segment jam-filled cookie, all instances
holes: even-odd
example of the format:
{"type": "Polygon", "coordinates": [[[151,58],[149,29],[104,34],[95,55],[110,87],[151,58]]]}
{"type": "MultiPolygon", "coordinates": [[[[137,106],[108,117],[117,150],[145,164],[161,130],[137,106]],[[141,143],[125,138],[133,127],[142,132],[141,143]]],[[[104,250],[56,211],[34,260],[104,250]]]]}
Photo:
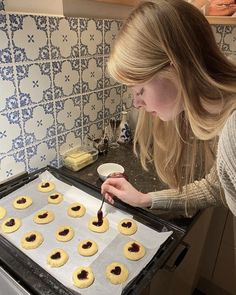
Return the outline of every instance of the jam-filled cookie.
{"type": "Polygon", "coordinates": [[[21,224],[22,224],[20,219],[16,217],[10,217],[8,218],[2,223],[1,228],[3,232],[7,233],[11,233],[16,231],[20,228],[21,224]]]}
{"type": "Polygon", "coordinates": [[[68,261],[69,257],[65,250],[57,248],[58,249],[53,249],[48,255],[47,260],[48,264],[53,267],[60,267],[62,266],[68,261]]]}
{"type": "Polygon", "coordinates": [[[0,206],[0,220],[4,218],[5,217],[7,212],[5,208],[0,206]]]}
{"type": "Polygon", "coordinates": [[[54,213],[52,211],[48,210],[41,210],[39,211],[34,215],[33,219],[35,223],[41,224],[45,224],[49,223],[54,220],[54,213]]]}
{"type": "Polygon", "coordinates": [[[34,249],[40,246],[44,240],[44,239],[41,233],[37,231],[32,231],[28,232],[22,237],[20,242],[22,247],[26,249],[34,249]]]}
{"type": "Polygon", "coordinates": [[[73,282],[76,287],[81,288],[86,288],[90,286],[93,283],[94,279],[94,275],[92,270],[90,267],[80,266],[73,272],[73,282]]]}
{"type": "Polygon", "coordinates": [[[136,241],[129,241],[129,242],[125,244],[123,249],[125,257],[129,259],[130,260],[138,260],[142,258],[145,254],[146,251],[144,246],[140,243],[136,241]]]}
{"type": "Polygon", "coordinates": [[[67,212],[67,214],[71,217],[77,218],[75,217],[81,217],[85,214],[86,210],[84,206],[80,203],[76,202],[77,203],[73,203],[68,207],[67,212]]]}
{"type": "Polygon", "coordinates": [[[125,265],[121,263],[115,262],[114,262],[110,264],[106,267],[106,276],[109,281],[113,284],[120,284],[126,281],[129,275],[129,272],[125,265]]]}
{"type": "Polygon", "coordinates": [[[91,217],[89,221],[88,228],[92,231],[100,233],[106,232],[109,228],[109,222],[107,218],[105,216],[101,221],[96,217],[91,217]]]}
{"type": "Polygon", "coordinates": [[[85,256],[91,256],[95,254],[95,252],[96,254],[98,250],[97,243],[95,241],[91,240],[83,240],[79,243],[78,247],[78,251],[80,255],[85,256]]]}
{"type": "Polygon", "coordinates": [[[123,221],[122,219],[118,225],[118,230],[121,234],[128,235],[133,235],[137,230],[137,224],[134,220],[130,219],[123,219],[123,221]]]}
{"type": "Polygon", "coordinates": [[[38,190],[41,192],[48,192],[52,191],[55,187],[55,184],[53,182],[45,181],[38,184],[38,190]]]}
{"type": "Polygon", "coordinates": [[[56,239],[59,241],[65,242],[71,240],[74,236],[74,229],[73,231],[72,227],[68,226],[60,226],[57,231],[56,234],[56,239]]]}
{"type": "Polygon", "coordinates": [[[48,196],[48,203],[54,204],[58,204],[63,201],[63,195],[57,192],[55,193],[54,193],[48,196]]]}
{"type": "Polygon", "coordinates": [[[29,207],[30,205],[31,207],[32,202],[32,198],[28,196],[20,196],[16,198],[13,202],[13,206],[17,209],[25,209],[29,207]]]}

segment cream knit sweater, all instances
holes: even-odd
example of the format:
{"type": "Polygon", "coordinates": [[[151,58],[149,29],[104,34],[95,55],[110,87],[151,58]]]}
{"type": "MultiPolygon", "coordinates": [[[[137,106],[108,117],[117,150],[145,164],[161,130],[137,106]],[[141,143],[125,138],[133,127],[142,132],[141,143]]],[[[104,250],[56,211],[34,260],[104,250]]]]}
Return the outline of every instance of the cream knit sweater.
{"type": "Polygon", "coordinates": [[[236,111],[234,111],[227,121],[221,133],[218,144],[217,159],[214,165],[207,176],[203,179],[187,185],[180,194],[178,190],[170,189],[149,193],[152,199],[152,205],[150,209],[169,210],[174,210],[179,212],[183,211],[186,216],[190,216],[191,212],[211,206],[227,205],[234,215],[236,216],[236,111]]]}

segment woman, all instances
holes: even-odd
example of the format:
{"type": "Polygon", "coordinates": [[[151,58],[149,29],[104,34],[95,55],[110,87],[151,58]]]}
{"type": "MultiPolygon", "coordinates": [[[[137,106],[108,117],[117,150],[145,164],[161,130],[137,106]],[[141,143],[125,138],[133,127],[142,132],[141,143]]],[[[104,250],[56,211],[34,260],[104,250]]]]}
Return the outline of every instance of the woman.
{"type": "Polygon", "coordinates": [[[169,210],[183,210],[188,217],[194,211],[211,206],[227,204],[231,211],[236,215],[236,111],[236,68],[221,52],[218,48],[210,26],[200,11],[192,5],[182,0],[160,0],[158,1],[147,1],[139,5],[131,14],[124,25],[116,41],[108,63],[108,69],[112,77],[121,83],[131,86],[133,91],[134,106],[140,109],[134,140],[134,151],[139,154],[142,165],[145,170],[147,162],[153,161],[158,175],[165,183],[169,185],[170,189],[145,194],[136,190],[129,182],[121,178],[110,178],[103,183],[101,191],[109,202],[113,203],[114,195],[130,205],[145,208],[169,210]]]}

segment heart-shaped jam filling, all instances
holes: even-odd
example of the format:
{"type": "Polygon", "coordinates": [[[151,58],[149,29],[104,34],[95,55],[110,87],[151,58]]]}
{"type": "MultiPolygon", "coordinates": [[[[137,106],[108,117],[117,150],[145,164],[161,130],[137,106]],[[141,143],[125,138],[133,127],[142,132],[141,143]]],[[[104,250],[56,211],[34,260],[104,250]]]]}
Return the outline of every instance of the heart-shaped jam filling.
{"type": "Polygon", "coordinates": [[[36,235],[34,234],[29,235],[31,236],[26,237],[26,241],[28,242],[32,242],[35,241],[36,237],[36,235]]]}
{"type": "Polygon", "coordinates": [[[140,246],[138,244],[134,243],[133,244],[132,242],[131,247],[128,248],[128,251],[133,252],[139,252],[140,248],[140,246]]]}
{"type": "Polygon", "coordinates": [[[22,198],[18,200],[17,201],[18,204],[22,204],[26,203],[26,199],[24,198],[22,198]]]}
{"type": "Polygon", "coordinates": [[[83,280],[88,278],[88,272],[84,270],[82,270],[77,276],[79,280],[83,280]]]}
{"type": "Polygon", "coordinates": [[[15,224],[15,220],[14,219],[10,219],[8,222],[7,221],[5,225],[8,226],[14,226],[15,224]]]}
{"type": "Polygon", "coordinates": [[[102,226],[103,222],[103,220],[100,220],[92,222],[92,224],[98,227],[102,226]]]}
{"type": "Polygon", "coordinates": [[[47,217],[48,215],[48,213],[46,212],[40,215],[38,215],[38,218],[43,219],[47,217]]]}
{"type": "Polygon", "coordinates": [[[50,186],[50,183],[46,182],[47,183],[43,183],[41,186],[42,188],[46,188],[50,186]]]}
{"type": "Polygon", "coordinates": [[[51,259],[60,259],[61,257],[61,256],[60,252],[56,252],[55,254],[51,255],[51,259]]]}
{"type": "Polygon", "coordinates": [[[83,250],[84,249],[87,249],[91,248],[92,244],[89,240],[87,243],[82,245],[83,250]]]}
{"type": "Polygon", "coordinates": [[[59,235],[64,236],[65,236],[69,233],[69,229],[64,229],[63,231],[59,232],[59,235]]]}
{"type": "Polygon", "coordinates": [[[123,222],[122,225],[122,227],[129,228],[133,225],[132,224],[131,222],[123,222]]]}
{"type": "Polygon", "coordinates": [[[74,211],[79,211],[81,207],[82,206],[77,206],[70,208],[74,211]]]}
{"type": "Polygon", "coordinates": [[[51,195],[50,198],[53,199],[53,200],[58,198],[60,196],[57,194],[53,195],[51,195]]]}
{"type": "Polygon", "coordinates": [[[115,275],[120,275],[121,271],[121,268],[118,266],[115,267],[115,268],[111,270],[111,273],[115,275]]]}

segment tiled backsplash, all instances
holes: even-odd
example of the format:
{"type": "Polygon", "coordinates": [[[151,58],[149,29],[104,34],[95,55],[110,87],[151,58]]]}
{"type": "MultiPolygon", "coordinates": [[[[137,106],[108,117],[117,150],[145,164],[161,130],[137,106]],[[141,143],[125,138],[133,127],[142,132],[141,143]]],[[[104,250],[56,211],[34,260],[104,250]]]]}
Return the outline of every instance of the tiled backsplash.
{"type": "MultiPolygon", "coordinates": [[[[33,171],[49,164],[57,167],[61,165],[60,152],[81,143],[82,138],[88,133],[94,137],[100,136],[103,129],[109,118],[120,114],[122,107],[122,100],[124,97],[127,108],[131,108],[131,95],[127,88],[110,79],[106,71],[105,65],[113,42],[121,25],[121,21],[117,20],[56,17],[52,16],[12,14],[5,13],[3,1],[0,1],[0,124],[0,182],[23,171],[33,171]]],[[[227,55],[236,55],[236,26],[219,26],[212,26],[218,43],[227,55]]]]}

